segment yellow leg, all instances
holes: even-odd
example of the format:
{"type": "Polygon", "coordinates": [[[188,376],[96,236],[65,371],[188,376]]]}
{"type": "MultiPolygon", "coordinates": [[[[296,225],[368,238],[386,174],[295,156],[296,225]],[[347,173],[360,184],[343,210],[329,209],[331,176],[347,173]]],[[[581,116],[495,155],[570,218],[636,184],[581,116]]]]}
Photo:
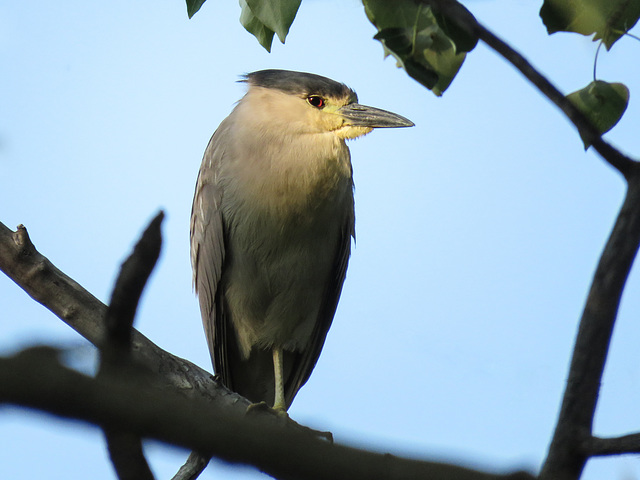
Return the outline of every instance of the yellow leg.
{"type": "Polygon", "coordinates": [[[275,381],[275,396],[273,408],[286,413],[286,403],[285,399],[283,378],[284,374],[282,353],[282,348],[274,347],[273,350],[273,357],[275,381]]]}

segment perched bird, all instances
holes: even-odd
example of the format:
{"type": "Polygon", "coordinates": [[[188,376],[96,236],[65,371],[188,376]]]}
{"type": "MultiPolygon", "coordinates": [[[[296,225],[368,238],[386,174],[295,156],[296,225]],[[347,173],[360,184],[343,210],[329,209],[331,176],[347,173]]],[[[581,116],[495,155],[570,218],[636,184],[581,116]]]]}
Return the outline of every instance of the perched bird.
{"type": "Polygon", "coordinates": [[[195,290],[198,295],[204,327],[215,371],[227,387],[254,402],[265,402],[276,410],[287,411],[298,391],[307,381],[318,359],[335,312],[345,276],[354,229],[354,209],[352,168],[346,140],[364,135],[378,127],[406,127],[414,125],[411,121],[390,112],[358,104],[356,93],[345,85],[315,74],[280,70],[263,70],[246,75],[242,81],[247,83],[248,91],[214,133],[206,149],[198,176],[191,216],[191,258],[195,290]]]}

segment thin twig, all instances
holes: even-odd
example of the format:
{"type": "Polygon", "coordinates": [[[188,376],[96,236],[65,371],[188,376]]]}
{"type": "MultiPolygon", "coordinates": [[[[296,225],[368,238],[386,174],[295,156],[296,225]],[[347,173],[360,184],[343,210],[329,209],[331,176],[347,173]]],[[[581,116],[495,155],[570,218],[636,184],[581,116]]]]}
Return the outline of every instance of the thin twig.
{"type": "Polygon", "coordinates": [[[479,25],[478,30],[479,38],[510,62],[514,66],[542,93],[558,107],[577,128],[583,138],[590,143],[603,159],[616,169],[626,178],[634,174],[638,167],[638,163],[618,150],[603,139],[598,131],[593,127],[588,119],[545,77],[537,70],[519,53],[483,26],[479,25]]]}
{"type": "Polygon", "coordinates": [[[195,480],[206,467],[210,461],[210,457],[208,455],[204,455],[194,451],[189,456],[185,463],[174,476],[171,480],[195,480]]]}

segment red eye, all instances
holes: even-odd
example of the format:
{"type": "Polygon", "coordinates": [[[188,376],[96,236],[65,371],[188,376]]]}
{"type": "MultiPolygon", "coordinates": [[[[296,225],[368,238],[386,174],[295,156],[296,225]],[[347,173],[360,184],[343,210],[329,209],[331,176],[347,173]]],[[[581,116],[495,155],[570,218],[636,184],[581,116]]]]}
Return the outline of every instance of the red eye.
{"type": "Polygon", "coordinates": [[[315,95],[311,96],[310,95],[307,99],[308,103],[314,107],[320,109],[324,108],[325,104],[325,102],[323,98],[319,96],[315,95]]]}

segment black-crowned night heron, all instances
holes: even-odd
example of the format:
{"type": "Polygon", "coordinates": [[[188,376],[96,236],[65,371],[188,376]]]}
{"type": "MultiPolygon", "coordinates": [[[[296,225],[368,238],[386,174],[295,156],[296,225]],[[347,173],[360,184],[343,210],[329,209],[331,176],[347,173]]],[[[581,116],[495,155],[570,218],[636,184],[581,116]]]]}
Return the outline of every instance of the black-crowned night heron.
{"type": "Polygon", "coordinates": [[[214,369],[226,386],[254,402],[264,402],[276,409],[286,411],[300,388],[308,379],[319,356],[334,315],[346,273],[354,227],[354,209],[352,168],[345,140],[362,136],[379,127],[406,127],[414,125],[411,121],[390,112],[358,104],[355,92],[341,83],[313,74],[279,70],[263,70],[246,75],[247,93],[214,133],[205,152],[197,182],[191,217],[191,257],[195,285],[214,369]]]}

